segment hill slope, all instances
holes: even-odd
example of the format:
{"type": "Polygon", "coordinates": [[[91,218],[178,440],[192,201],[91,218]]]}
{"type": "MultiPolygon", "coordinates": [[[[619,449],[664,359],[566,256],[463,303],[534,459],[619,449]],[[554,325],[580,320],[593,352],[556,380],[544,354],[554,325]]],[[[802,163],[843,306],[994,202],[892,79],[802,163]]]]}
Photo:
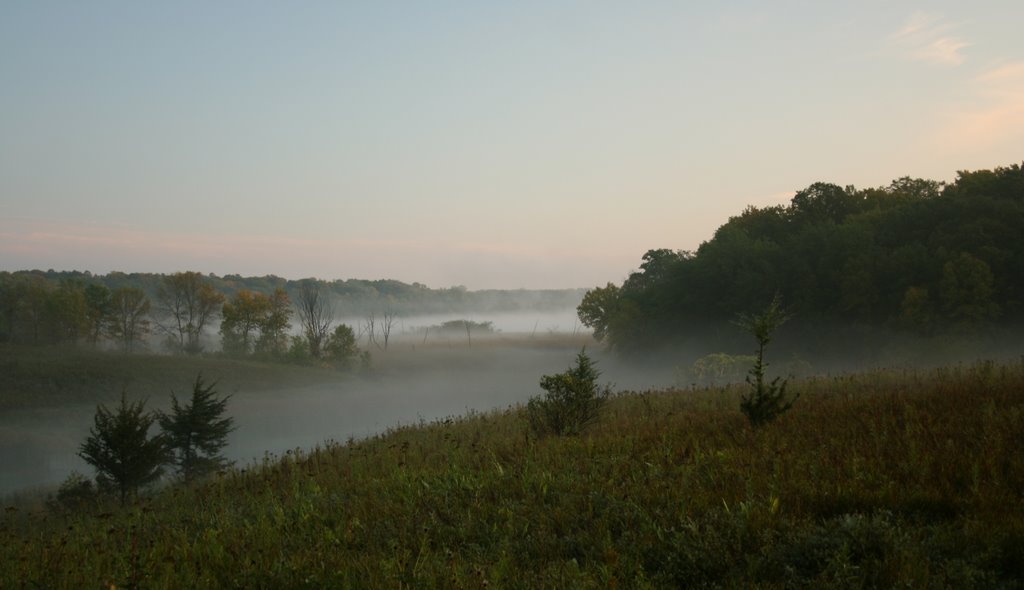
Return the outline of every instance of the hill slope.
{"type": "Polygon", "coordinates": [[[793,410],[768,427],[752,431],[736,408],[740,388],[622,394],[609,402],[600,421],[582,437],[533,438],[519,409],[397,429],[377,438],[268,459],[261,468],[228,473],[195,488],[171,487],[123,510],[97,506],[54,518],[9,511],[0,527],[0,587],[86,587],[99,583],[128,587],[451,587],[455,588],[720,587],[1022,587],[1024,575],[1024,365],[983,364],[922,373],[891,371],[794,383],[802,396],[793,410]]]}

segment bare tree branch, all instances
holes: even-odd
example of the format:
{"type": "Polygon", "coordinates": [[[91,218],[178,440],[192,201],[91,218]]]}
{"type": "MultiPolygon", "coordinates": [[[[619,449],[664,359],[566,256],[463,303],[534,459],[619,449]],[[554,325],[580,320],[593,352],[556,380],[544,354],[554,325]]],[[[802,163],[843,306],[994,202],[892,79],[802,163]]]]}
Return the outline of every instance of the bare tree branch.
{"type": "Polygon", "coordinates": [[[302,282],[296,304],[300,323],[309,345],[310,353],[313,358],[321,358],[330,332],[330,327],[333,321],[334,309],[326,294],[322,291],[320,282],[316,279],[308,279],[302,282]]]}

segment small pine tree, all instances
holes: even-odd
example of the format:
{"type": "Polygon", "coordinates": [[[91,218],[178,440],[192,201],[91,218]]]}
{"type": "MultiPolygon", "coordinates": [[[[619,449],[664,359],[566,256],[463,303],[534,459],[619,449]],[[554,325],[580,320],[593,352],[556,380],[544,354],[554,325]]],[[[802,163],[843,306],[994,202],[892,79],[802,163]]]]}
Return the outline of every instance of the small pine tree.
{"type": "Polygon", "coordinates": [[[159,421],[173,456],[172,461],[179,475],[186,481],[191,481],[233,464],[218,453],[227,445],[227,435],[234,429],[232,417],[223,418],[229,396],[217,399],[215,389],[216,383],[205,386],[200,372],[194,384],[191,399],[183,407],[172,393],[171,414],[159,414],[159,421]]]}
{"type": "Polygon", "coordinates": [[[790,315],[782,309],[779,295],[759,314],[743,314],[738,317],[735,323],[753,335],[758,343],[754,365],[750,370],[745,380],[753,389],[746,395],[742,396],[740,407],[752,425],[756,427],[772,421],[778,416],[791,408],[797,397],[786,401],[786,391],[787,381],[778,377],[766,384],[766,371],[768,364],[764,360],[764,352],[775,330],[789,319],[790,315]]]}
{"type": "Polygon", "coordinates": [[[598,382],[601,373],[583,349],[577,356],[576,365],[561,373],[543,376],[540,381],[540,387],[547,392],[543,397],[537,396],[530,399],[527,406],[527,414],[531,427],[537,434],[552,433],[558,435],[577,435],[588,425],[596,419],[600,409],[610,394],[610,386],[599,387],[598,382]]]}
{"type": "Polygon", "coordinates": [[[81,446],[78,455],[97,470],[97,482],[101,490],[112,490],[116,492],[122,505],[142,487],[156,481],[163,474],[163,466],[169,458],[165,437],[161,434],[149,438],[148,431],[155,419],[154,415],[144,411],[145,402],[141,401],[129,404],[123,391],[120,404],[115,413],[102,405],[98,406],[89,436],[81,446]]]}

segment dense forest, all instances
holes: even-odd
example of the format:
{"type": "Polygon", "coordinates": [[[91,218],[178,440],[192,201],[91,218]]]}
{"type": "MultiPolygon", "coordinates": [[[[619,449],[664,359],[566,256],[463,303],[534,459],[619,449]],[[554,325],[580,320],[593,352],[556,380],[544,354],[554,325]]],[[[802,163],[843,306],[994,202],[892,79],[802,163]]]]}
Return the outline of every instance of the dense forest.
{"type": "Polygon", "coordinates": [[[640,268],[619,285],[611,284],[588,291],[578,309],[581,320],[612,348],[625,353],[641,353],[673,347],[742,350],[742,332],[730,323],[739,314],[763,308],[777,295],[794,318],[787,327],[789,350],[799,354],[862,353],[878,349],[879,341],[955,339],[1012,335],[1024,316],[1024,173],[1019,164],[990,170],[960,172],[952,184],[904,177],[886,187],[863,189],[818,182],[797,193],[788,206],[749,207],[723,225],[694,252],[659,249],[647,251],[640,268]]]}

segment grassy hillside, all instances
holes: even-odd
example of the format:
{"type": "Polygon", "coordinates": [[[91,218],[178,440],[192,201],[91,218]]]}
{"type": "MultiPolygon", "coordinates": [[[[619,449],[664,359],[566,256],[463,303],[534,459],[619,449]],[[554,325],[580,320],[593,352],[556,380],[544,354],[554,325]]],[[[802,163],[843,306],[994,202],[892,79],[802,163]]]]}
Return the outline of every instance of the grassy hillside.
{"type": "Polygon", "coordinates": [[[522,411],[515,409],[398,429],[371,439],[269,458],[261,468],[226,473],[200,486],[168,488],[125,509],[97,506],[63,515],[7,510],[0,525],[0,587],[288,587],[485,588],[805,587],[1024,588],[1024,365],[983,364],[924,373],[889,371],[794,383],[802,396],[792,411],[764,429],[752,430],[737,409],[740,388],[620,394],[608,404],[599,422],[581,437],[537,439],[529,433],[522,411]]]}

